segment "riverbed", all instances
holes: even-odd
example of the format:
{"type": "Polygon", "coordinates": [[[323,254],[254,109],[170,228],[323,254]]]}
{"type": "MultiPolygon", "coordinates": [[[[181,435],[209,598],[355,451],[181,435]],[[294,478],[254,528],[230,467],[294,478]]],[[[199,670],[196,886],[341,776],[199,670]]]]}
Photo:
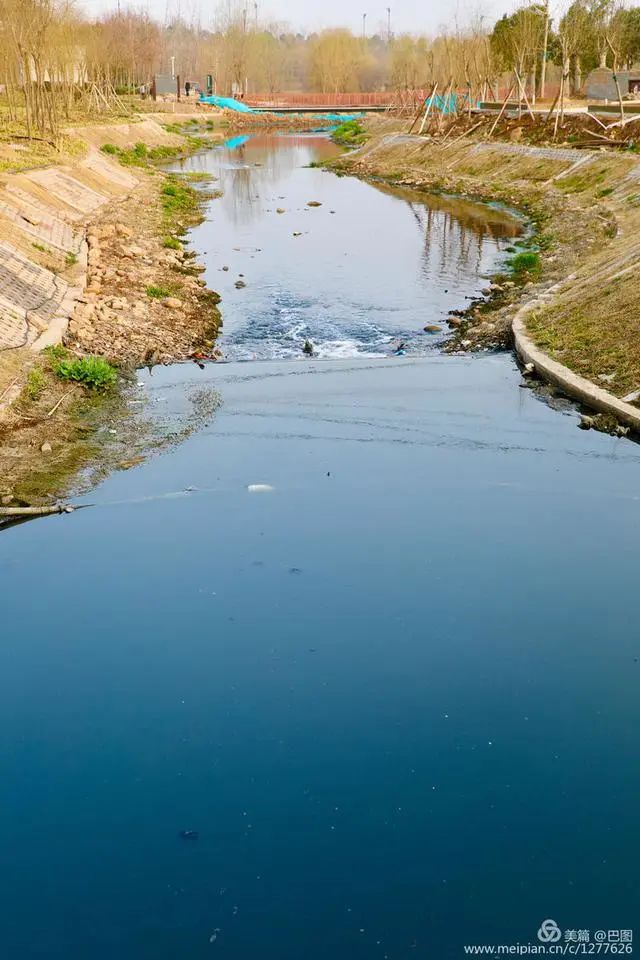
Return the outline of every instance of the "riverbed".
{"type": "Polygon", "coordinates": [[[405,197],[303,166],[329,149],[325,140],[297,137],[294,143],[230,147],[192,162],[216,170],[225,191],[191,241],[208,255],[209,282],[223,292],[223,365],[165,367],[139,377],[151,406],[179,420],[194,390],[206,387],[220,397],[212,420],[171,451],[109,478],[83,499],[88,508],[11,529],[0,535],[3,641],[0,647],[0,859],[5,883],[1,910],[2,954],[11,959],[84,960],[266,957],[270,960],[463,957],[465,945],[536,943],[541,922],[552,917],[562,930],[630,929],[637,914],[637,821],[640,646],[629,611],[638,559],[638,447],[624,440],[578,430],[576,410],[525,387],[511,355],[444,356],[421,328],[481,289],[519,226],[484,207],[459,216],[437,199],[418,214],[435,224],[428,244],[405,197]],[[351,183],[353,211],[372,210],[361,259],[351,240],[344,203],[351,183]],[[378,202],[395,225],[396,243],[377,225],[385,256],[376,257],[371,233],[378,202]],[[262,186],[232,198],[228,179],[241,161],[262,186]],[[468,234],[478,248],[481,229],[483,254],[462,270],[459,247],[468,234]],[[346,248],[350,265],[336,291],[325,275],[346,248]],[[399,274],[398,310],[374,310],[399,274]],[[314,244],[324,270],[311,269],[304,244],[314,244]],[[300,347],[310,337],[318,356],[306,359],[300,347]],[[365,288],[372,291],[372,317],[367,318],[365,288]],[[403,356],[393,355],[397,338],[408,345],[403,356]]]}

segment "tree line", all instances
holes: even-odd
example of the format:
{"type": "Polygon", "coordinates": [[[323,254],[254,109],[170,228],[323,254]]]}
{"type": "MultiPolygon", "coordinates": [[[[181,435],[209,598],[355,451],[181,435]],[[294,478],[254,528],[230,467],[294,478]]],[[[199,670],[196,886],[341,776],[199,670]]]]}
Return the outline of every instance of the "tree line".
{"type": "Polygon", "coordinates": [[[291,32],[283,24],[258,22],[257,6],[228,0],[206,26],[199,17],[155,20],[148,13],[132,9],[118,10],[93,20],[82,16],[71,0],[0,0],[0,81],[9,118],[23,120],[29,134],[56,138],[62,122],[80,102],[93,109],[107,109],[116,97],[148,83],[155,74],[174,72],[184,80],[201,81],[208,74],[213,76],[217,93],[260,93],[271,97],[284,90],[305,90],[332,93],[380,90],[408,91],[423,90],[454,91],[468,95],[468,101],[497,97],[505,81],[514,94],[533,100],[544,95],[550,69],[559,77],[564,94],[578,92],[587,73],[596,66],[609,66],[614,72],[640,60],[640,7],[624,7],[615,0],[576,0],[552,21],[547,3],[529,3],[491,23],[483,16],[434,36],[394,35],[383,27],[369,36],[357,36],[343,27],[305,34],[291,32]]]}

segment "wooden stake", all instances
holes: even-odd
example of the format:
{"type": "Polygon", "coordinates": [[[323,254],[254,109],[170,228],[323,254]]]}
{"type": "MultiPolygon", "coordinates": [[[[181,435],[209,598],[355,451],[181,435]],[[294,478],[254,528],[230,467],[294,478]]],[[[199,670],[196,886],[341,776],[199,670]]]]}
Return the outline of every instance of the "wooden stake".
{"type": "Polygon", "coordinates": [[[421,135],[429,115],[438,86],[437,82],[436,82],[427,101],[427,104],[419,132],[419,135],[421,135]]]}
{"type": "Polygon", "coordinates": [[[513,90],[514,83],[512,83],[507,94],[500,111],[489,132],[489,137],[490,139],[496,128],[506,109],[507,104],[513,90]]]}
{"type": "Polygon", "coordinates": [[[519,96],[524,98],[527,108],[532,120],[535,120],[534,114],[526,94],[526,91],[523,83],[517,71],[514,70],[515,75],[519,86],[520,94],[519,96]]]}

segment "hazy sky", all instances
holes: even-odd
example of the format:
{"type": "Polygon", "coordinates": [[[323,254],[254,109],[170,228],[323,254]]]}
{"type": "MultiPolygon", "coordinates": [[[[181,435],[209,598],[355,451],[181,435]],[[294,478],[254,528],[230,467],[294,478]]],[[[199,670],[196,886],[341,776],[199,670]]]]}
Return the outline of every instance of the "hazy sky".
{"type": "MultiPolygon", "coordinates": [[[[441,24],[452,24],[457,16],[461,23],[465,23],[476,13],[480,11],[492,20],[514,8],[517,0],[460,0],[452,3],[444,0],[345,0],[258,0],[260,18],[283,21],[295,29],[319,29],[329,26],[347,26],[360,34],[362,27],[362,13],[367,12],[367,34],[386,29],[387,17],[386,7],[391,6],[392,30],[396,32],[435,32],[441,24]]],[[[167,8],[174,13],[179,10],[188,18],[192,11],[201,11],[203,25],[212,20],[220,0],[132,0],[120,0],[122,8],[145,9],[162,19],[167,8]]],[[[78,0],[79,6],[92,15],[116,8],[118,0],[78,0]]],[[[251,17],[254,11],[254,0],[246,0],[251,17]]]]}

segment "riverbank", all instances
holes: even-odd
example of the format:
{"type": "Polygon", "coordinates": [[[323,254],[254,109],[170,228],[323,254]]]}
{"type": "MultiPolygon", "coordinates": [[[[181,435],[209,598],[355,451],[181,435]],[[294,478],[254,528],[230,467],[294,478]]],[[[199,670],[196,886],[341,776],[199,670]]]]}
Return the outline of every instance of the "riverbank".
{"type": "Polygon", "coordinates": [[[640,163],[634,155],[579,151],[566,147],[536,147],[507,143],[475,141],[470,137],[444,144],[396,132],[386,133],[382,120],[368,125],[373,136],[363,147],[342,157],[335,165],[339,170],[423,190],[454,194],[506,204],[521,211],[533,226],[528,242],[514,245],[509,272],[493,280],[486,301],[473,304],[462,315],[449,318],[455,333],[450,349],[473,349],[513,344],[513,320],[522,306],[536,304],[522,318],[530,340],[554,361],[594,384],[592,406],[602,410],[602,392],[633,406],[627,416],[618,409],[622,420],[636,429],[640,428],[640,406],[635,418],[636,391],[640,390],[640,341],[637,336],[637,320],[635,272],[640,259],[640,163]]]}
{"type": "Polygon", "coordinates": [[[217,295],[200,279],[203,268],[182,241],[185,230],[201,219],[203,204],[212,196],[200,179],[165,174],[155,166],[155,161],[183,156],[206,145],[211,123],[181,129],[174,120],[165,127],[152,118],[133,123],[96,125],[73,130],[73,142],[80,145],[77,162],[7,174],[0,191],[0,268],[4,282],[0,302],[0,494],[5,504],[63,494],[67,480],[95,453],[90,426],[97,414],[96,392],[59,375],[45,349],[63,342],[71,358],[99,355],[125,375],[136,367],[183,359],[194,353],[212,354],[220,320],[217,295]]]}

